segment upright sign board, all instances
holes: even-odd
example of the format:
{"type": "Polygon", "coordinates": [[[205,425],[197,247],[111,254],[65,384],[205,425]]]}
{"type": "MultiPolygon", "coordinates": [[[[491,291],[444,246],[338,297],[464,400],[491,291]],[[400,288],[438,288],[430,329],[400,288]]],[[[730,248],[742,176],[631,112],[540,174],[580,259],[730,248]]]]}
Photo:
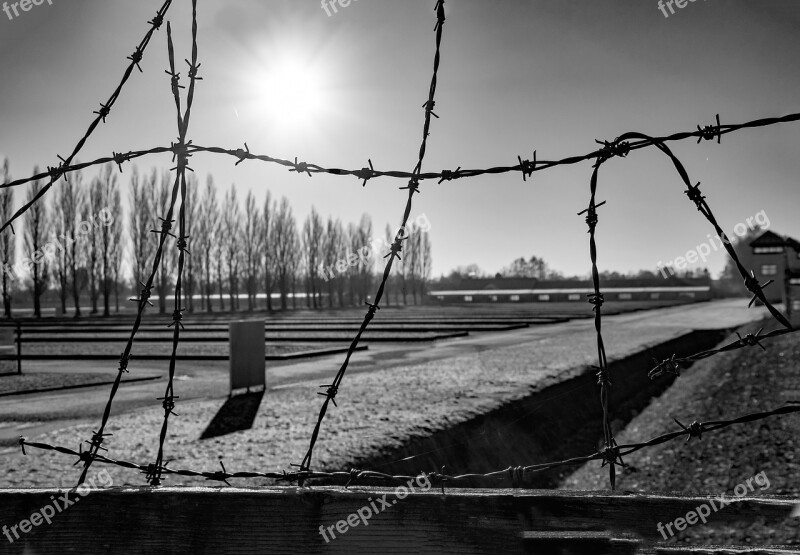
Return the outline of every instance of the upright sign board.
{"type": "Polygon", "coordinates": [[[229,327],[229,344],[230,386],[232,395],[234,390],[246,388],[249,392],[251,388],[259,386],[265,387],[265,325],[263,320],[243,320],[230,322],[229,327]]]}

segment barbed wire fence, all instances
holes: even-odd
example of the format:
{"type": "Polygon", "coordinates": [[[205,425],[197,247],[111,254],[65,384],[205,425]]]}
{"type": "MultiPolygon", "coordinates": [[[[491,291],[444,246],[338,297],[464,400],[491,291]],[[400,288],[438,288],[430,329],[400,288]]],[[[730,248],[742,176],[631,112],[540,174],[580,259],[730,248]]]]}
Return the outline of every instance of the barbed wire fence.
{"type": "Polygon", "coordinates": [[[762,341],[798,331],[765,297],[763,290],[771,281],[761,285],[752,271],[747,273],[696,182],[693,186],[686,169],[666,144],[693,138],[720,143],[723,135],[747,129],[800,121],[800,113],[736,124],[722,124],[717,114],[715,124],[700,126],[695,130],[655,137],[636,132],[625,133],[611,141],[595,141],[602,146],[592,152],[554,160],[539,160],[535,149],[531,160],[517,156],[518,164],[480,169],[462,169],[422,172],[426,150],[434,109],[445,15],[444,0],[436,0],[435,49],[432,80],[424,109],[423,135],[416,164],[412,171],[376,170],[371,162],[362,169],[345,169],[251,153],[246,141],[243,148],[230,149],[192,144],[187,135],[198,74],[197,19],[196,0],[192,0],[192,52],[187,74],[189,79],[185,108],[182,113],[181,76],[176,69],[170,22],[166,23],[171,91],[176,105],[178,138],[168,146],[118,153],[83,163],[72,163],[100,122],[105,122],[135,66],[139,70],[152,35],[162,27],[173,0],[166,0],[152,20],[146,35],[134,51],[122,79],[108,101],[101,106],[88,129],[67,158],[45,172],[0,185],[4,188],[20,186],[36,180],[49,180],[43,188],[0,226],[0,232],[13,229],[13,223],[47,193],[60,179],[67,179],[72,172],[113,161],[122,173],[123,163],[153,154],[172,153],[176,172],[169,205],[157,231],[158,243],[149,275],[135,301],[138,308],[129,338],[120,357],[118,368],[99,426],[78,450],[19,438],[23,455],[26,447],[55,452],[78,458],[75,464],[84,463],[78,484],[83,483],[92,464],[98,462],[142,472],[150,486],[160,485],[166,475],[204,478],[229,484],[228,479],[264,478],[301,484],[316,478],[346,480],[346,485],[365,479],[404,481],[414,478],[367,470],[324,472],[312,470],[313,452],[330,405],[338,393],[351,358],[365,330],[376,315],[395,259],[400,259],[413,199],[424,180],[450,181],[485,175],[520,173],[524,182],[537,171],[594,160],[588,207],[581,212],[588,226],[593,289],[587,300],[593,306],[598,358],[597,374],[602,412],[604,448],[594,453],[564,460],[524,466],[513,466],[486,473],[451,475],[438,471],[420,473],[441,486],[466,480],[508,480],[513,488],[524,484],[524,474],[599,460],[608,467],[612,490],[616,483],[616,465],[624,466],[623,456],[682,437],[689,439],[738,424],[800,412],[800,404],[791,402],[773,410],[749,414],[725,420],[684,424],[675,420],[681,428],[643,442],[617,445],[610,424],[609,389],[612,385],[602,334],[602,306],[604,302],[599,273],[595,231],[599,221],[598,211],[607,201],[597,202],[599,169],[612,158],[624,158],[633,151],[655,146],[671,160],[686,188],[685,193],[716,231],[744,281],[744,286],[753,296],[750,305],[759,300],[782,327],[761,335],[761,330],[722,347],[681,358],[673,356],[658,362],[648,373],[652,380],[666,374],[680,375],[681,365],[733,350],[757,346],[763,349],[762,341]],[[221,154],[236,158],[235,166],[247,161],[260,161],[285,166],[291,171],[311,177],[316,173],[357,177],[365,187],[369,180],[382,177],[409,180],[403,188],[408,194],[400,226],[390,249],[378,289],[334,379],[318,394],[324,397],[305,456],[296,470],[277,472],[228,472],[222,463],[220,472],[173,468],[165,460],[164,445],[171,416],[175,416],[174,375],[182,325],[182,279],[189,241],[186,231],[186,173],[190,156],[202,153],[221,154]],[[112,405],[123,374],[127,373],[134,341],[146,309],[169,237],[179,250],[172,321],[173,335],[166,390],[161,400],[164,413],[155,462],[142,464],[106,456],[106,430],[112,405]],[[172,233],[178,196],[177,235],[172,233]]]}

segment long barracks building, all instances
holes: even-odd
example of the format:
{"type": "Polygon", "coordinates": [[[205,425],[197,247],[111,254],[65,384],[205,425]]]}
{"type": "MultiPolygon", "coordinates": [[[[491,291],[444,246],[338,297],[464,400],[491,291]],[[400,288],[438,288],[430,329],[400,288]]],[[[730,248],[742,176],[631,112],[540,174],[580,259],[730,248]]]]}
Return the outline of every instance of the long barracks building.
{"type": "MultiPolygon", "coordinates": [[[[456,287],[445,290],[432,290],[428,294],[431,301],[442,303],[543,302],[586,301],[588,295],[594,292],[591,281],[541,280],[525,278],[466,278],[456,287]]],[[[601,290],[605,300],[675,300],[702,301],[711,299],[710,280],[706,278],[673,278],[666,279],[601,280],[601,290]]]]}

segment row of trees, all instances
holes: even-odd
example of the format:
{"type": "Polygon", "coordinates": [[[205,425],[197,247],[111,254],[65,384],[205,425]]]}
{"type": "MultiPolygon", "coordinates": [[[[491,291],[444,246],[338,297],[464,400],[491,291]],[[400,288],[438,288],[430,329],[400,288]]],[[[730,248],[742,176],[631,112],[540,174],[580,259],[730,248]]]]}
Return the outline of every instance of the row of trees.
{"type": "MultiPolygon", "coordinates": [[[[261,204],[249,190],[241,204],[234,184],[220,197],[212,176],[208,176],[202,191],[192,175],[187,181],[186,232],[191,239],[192,256],[187,258],[184,276],[185,306],[189,311],[201,310],[253,310],[259,308],[259,298],[263,297],[264,308],[274,310],[273,294],[277,294],[280,309],[297,308],[299,302],[310,308],[359,305],[368,300],[376,284],[375,263],[384,253],[366,252],[365,247],[375,243],[372,220],[364,214],[358,224],[345,225],[329,216],[325,221],[314,207],[301,226],[296,219],[287,199],[274,200],[269,192],[261,204]]],[[[171,177],[167,172],[160,177],[155,169],[148,177],[134,173],[131,182],[131,208],[129,229],[136,263],[132,276],[136,283],[144,283],[150,269],[141,262],[153,259],[156,243],[148,238],[148,220],[154,212],[166,210],[172,185],[171,177]]],[[[431,246],[428,231],[412,229],[404,244],[404,254],[388,281],[387,302],[422,302],[431,272],[431,246]]],[[[165,312],[167,299],[177,272],[177,249],[165,251],[156,287],[160,312],[165,312]]],[[[387,245],[393,241],[395,234],[387,224],[382,242],[387,245]]]]}
{"type": "MultiPolygon", "coordinates": [[[[35,317],[41,317],[41,298],[51,286],[57,287],[61,311],[66,314],[68,298],[74,302],[76,317],[81,315],[81,295],[88,290],[92,313],[98,313],[101,296],[104,314],[109,314],[112,294],[118,308],[123,254],[121,221],[113,215],[121,213],[121,201],[119,184],[112,166],[105,166],[99,175],[86,184],[79,173],[73,174],[69,181],[63,181],[55,188],[52,205],[43,199],[34,203],[22,219],[22,256],[16,257],[17,244],[14,235],[7,231],[0,238],[0,252],[3,267],[2,292],[5,317],[11,317],[12,292],[26,290],[30,293],[35,317]]],[[[0,192],[0,218],[6,222],[12,217],[14,204],[14,189],[4,187],[0,192]]],[[[32,202],[41,194],[44,183],[40,179],[32,182],[23,201],[27,203],[32,202]]],[[[5,159],[0,176],[2,183],[10,181],[9,166],[5,159]]],[[[38,166],[33,173],[39,174],[38,166]]]]}
{"type": "MultiPolygon", "coordinates": [[[[328,216],[327,221],[313,208],[301,226],[296,219],[286,197],[274,201],[269,191],[262,203],[249,190],[241,203],[235,184],[221,195],[210,175],[201,189],[195,175],[187,176],[185,219],[189,255],[185,257],[182,308],[192,311],[275,309],[302,306],[314,308],[357,305],[369,300],[377,281],[376,264],[389,250],[397,232],[386,226],[385,231],[374,236],[371,218],[365,213],[358,224],[345,224],[328,216]]],[[[41,298],[49,288],[57,291],[61,310],[66,314],[69,303],[80,317],[82,296],[88,292],[92,313],[110,314],[112,302],[119,311],[119,298],[130,292],[137,296],[151,274],[161,227],[171,201],[174,175],[154,169],[144,174],[134,167],[131,173],[127,217],[123,212],[120,187],[115,166],[108,164],[87,184],[78,171],[56,185],[52,194],[35,203],[20,221],[25,231],[20,256],[13,234],[5,232],[0,239],[0,255],[3,265],[2,291],[5,317],[11,317],[12,292],[30,293],[36,317],[41,315],[41,298]]],[[[384,298],[386,303],[422,302],[431,273],[431,242],[426,229],[408,228],[401,258],[395,262],[384,298]]],[[[153,284],[159,312],[165,313],[174,293],[178,262],[177,237],[169,236],[153,284]]],[[[14,189],[0,189],[0,216],[6,222],[14,211],[14,189]]],[[[26,203],[38,196],[44,183],[35,180],[27,190],[26,203]]],[[[11,180],[7,159],[0,175],[3,184],[11,180]]],[[[177,225],[172,225],[170,233],[177,234],[177,225]]]]}
{"type": "MultiPolygon", "coordinates": [[[[540,280],[585,281],[591,279],[591,274],[567,276],[557,270],[552,270],[544,260],[534,255],[528,261],[523,257],[516,259],[493,276],[483,270],[476,264],[456,267],[446,276],[439,278],[439,282],[456,282],[468,279],[493,278],[523,278],[540,280]]],[[[622,272],[605,270],[598,273],[603,280],[638,280],[662,278],[663,273],[658,271],[640,270],[626,273],[622,272]]],[[[671,273],[669,277],[684,278],[705,278],[710,279],[710,271],[705,267],[671,273]]],[[[738,274],[735,270],[735,265],[730,259],[728,265],[720,278],[724,280],[726,275],[732,272],[738,274]]]]}

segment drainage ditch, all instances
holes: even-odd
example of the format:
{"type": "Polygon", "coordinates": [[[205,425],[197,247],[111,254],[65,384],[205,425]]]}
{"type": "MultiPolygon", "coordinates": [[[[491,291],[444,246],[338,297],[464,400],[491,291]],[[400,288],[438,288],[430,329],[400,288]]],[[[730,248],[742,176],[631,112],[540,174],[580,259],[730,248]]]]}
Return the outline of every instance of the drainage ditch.
{"type": "MultiPolygon", "coordinates": [[[[355,468],[379,469],[385,473],[414,475],[422,471],[441,470],[443,464],[447,474],[485,473],[517,465],[522,466],[586,455],[602,448],[602,416],[595,368],[587,367],[565,381],[533,390],[531,394],[452,427],[423,437],[412,438],[401,447],[353,464],[355,468]]],[[[655,381],[649,380],[647,370],[653,366],[653,359],[661,360],[675,354],[679,357],[712,348],[729,334],[731,330],[702,330],[692,332],[608,364],[613,385],[609,394],[610,418],[614,434],[620,430],[673,383],[675,376],[665,376],[655,381]]],[[[579,466],[566,467],[526,474],[525,487],[554,488],[579,466]]],[[[495,485],[485,481],[460,481],[457,487],[509,487],[509,479],[499,479],[495,485]]]]}

